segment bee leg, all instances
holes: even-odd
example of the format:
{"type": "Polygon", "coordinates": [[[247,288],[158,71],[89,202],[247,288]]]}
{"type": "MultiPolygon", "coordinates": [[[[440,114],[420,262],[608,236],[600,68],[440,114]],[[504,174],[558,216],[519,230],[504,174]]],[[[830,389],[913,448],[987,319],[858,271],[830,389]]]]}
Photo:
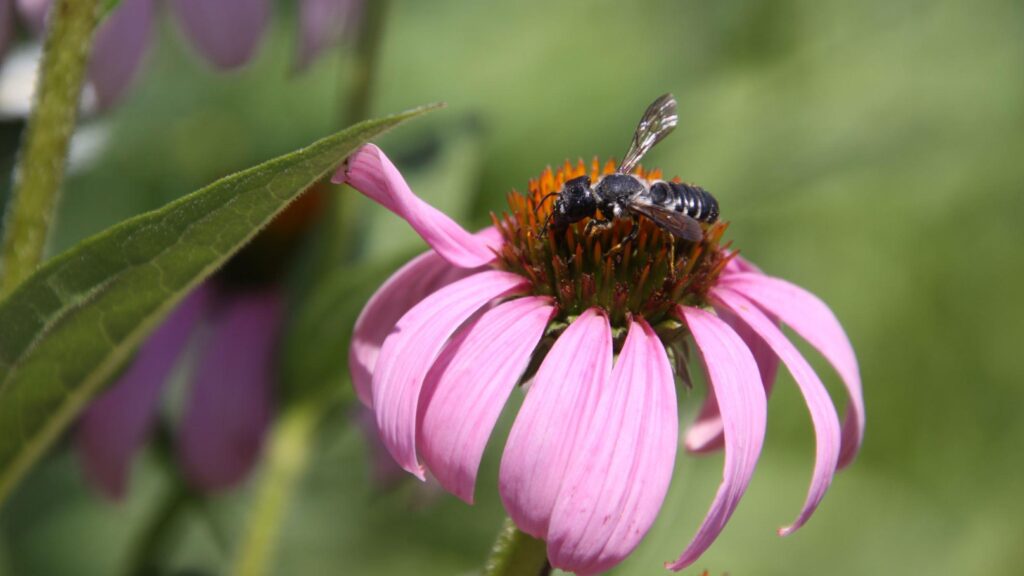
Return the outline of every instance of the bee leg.
{"type": "Polygon", "coordinates": [[[614,224],[614,220],[603,220],[591,219],[586,225],[584,229],[584,235],[589,236],[595,231],[602,231],[608,229],[614,224]]]}
{"type": "Polygon", "coordinates": [[[675,252],[675,243],[674,238],[670,245],[670,257],[669,261],[670,271],[670,278],[676,278],[675,269],[675,263],[676,259],[675,252]]]}
{"type": "Polygon", "coordinates": [[[632,227],[629,233],[614,247],[609,251],[608,255],[613,255],[623,250],[625,245],[635,240],[639,233],[640,226],[636,218],[632,218],[632,227]]]}

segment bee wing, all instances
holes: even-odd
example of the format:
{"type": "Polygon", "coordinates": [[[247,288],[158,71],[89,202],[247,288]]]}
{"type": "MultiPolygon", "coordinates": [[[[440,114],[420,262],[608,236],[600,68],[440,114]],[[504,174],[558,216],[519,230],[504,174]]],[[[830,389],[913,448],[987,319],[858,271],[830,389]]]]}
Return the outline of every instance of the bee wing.
{"type": "Polygon", "coordinates": [[[658,98],[648,107],[637,126],[631,144],[618,169],[619,173],[631,173],[643,156],[674,129],[678,120],[675,97],[671,94],[664,94],[658,98]]]}
{"type": "Polygon", "coordinates": [[[651,203],[640,200],[630,203],[627,208],[630,212],[644,216],[666,231],[679,238],[692,242],[700,242],[703,238],[703,230],[699,222],[693,218],[683,213],[651,203]]]}

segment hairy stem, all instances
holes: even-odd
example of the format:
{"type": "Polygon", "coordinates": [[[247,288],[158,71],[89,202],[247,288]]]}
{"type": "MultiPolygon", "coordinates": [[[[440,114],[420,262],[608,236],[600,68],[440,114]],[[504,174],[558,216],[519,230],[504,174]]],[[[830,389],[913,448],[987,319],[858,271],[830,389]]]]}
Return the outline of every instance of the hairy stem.
{"type": "Polygon", "coordinates": [[[3,243],[3,274],[0,278],[0,297],[8,294],[37,267],[41,260],[58,201],[70,139],[76,123],[79,97],[84,80],[93,37],[101,13],[100,0],[56,0],[51,9],[35,103],[21,147],[15,173],[13,192],[5,221],[5,233],[3,243]]]}
{"type": "Polygon", "coordinates": [[[483,576],[548,576],[551,572],[551,567],[547,560],[545,543],[520,531],[510,519],[506,519],[488,558],[483,572],[483,576]]]}

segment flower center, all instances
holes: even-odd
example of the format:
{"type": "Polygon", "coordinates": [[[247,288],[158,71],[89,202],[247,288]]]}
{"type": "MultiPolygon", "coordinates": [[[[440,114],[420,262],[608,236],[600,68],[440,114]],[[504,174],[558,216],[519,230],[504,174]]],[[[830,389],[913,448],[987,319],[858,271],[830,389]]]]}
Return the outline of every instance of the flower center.
{"type": "MultiPolygon", "coordinates": [[[[705,234],[699,243],[678,239],[643,216],[616,219],[610,227],[586,227],[593,218],[585,218],[561,231],[547,225],[558,193],[567,180],[588,174],[595,183],[601,176],[614,173],[616,165],[611,160],[603,165],[595,157],[588,171],[582,159],[574,166],[568,162],[556,171],[547,168],[539,178],[530,181],[527,195],[513,191],[508,197],[509,213],[492,217],[505,241],[496,263],[496,267],[526,276],[531,282],[534,294],[553,296],[558,306],[559,319],[568,320],[593,306],[604,309],[614,327],[625,327],[630,316],[638,316],[657,326],[677,304],[701,306],[706,305],[706,294],[729,259],[728,244],[719,245],[728,223],[701,224],[705,234]]],[[[648,181],[662,178],[659,170],[646,171],[639,166],[633,174],[648,181]]],[[[598,220],[607,215],[595,214],[598,220]]]]}

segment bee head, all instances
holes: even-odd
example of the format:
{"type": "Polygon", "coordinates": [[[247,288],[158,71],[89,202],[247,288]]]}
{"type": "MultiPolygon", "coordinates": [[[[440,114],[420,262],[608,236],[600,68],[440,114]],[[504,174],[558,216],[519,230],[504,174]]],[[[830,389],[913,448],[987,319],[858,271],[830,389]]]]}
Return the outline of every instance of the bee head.
{"type": "Polygon", "coordinates": [[[581,176],[576,178],[566,181],[559,193],[551,214],[550,224],[557,229],[563,229],[569,225],[589,216],[593,216],[597,209],[597,200],[591,185],[591,179],[587,176],[581,176]]]}

